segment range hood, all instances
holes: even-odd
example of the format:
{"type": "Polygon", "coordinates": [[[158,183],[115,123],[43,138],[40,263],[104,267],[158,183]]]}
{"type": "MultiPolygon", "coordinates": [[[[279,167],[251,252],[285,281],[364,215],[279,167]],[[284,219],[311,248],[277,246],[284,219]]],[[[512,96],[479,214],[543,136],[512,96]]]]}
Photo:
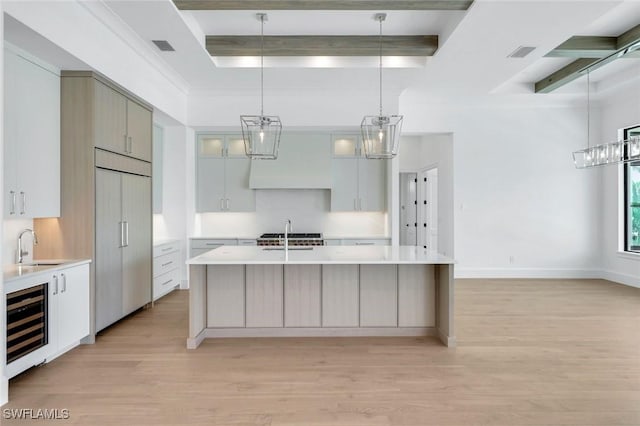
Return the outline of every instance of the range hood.
{"type": "Polygon", "coordinates": [[[328,135],[308,133],[293,133],[287,132],[282,134],[279,149],[278,158],[274,160],[252,160],[249,185],[253,189],[331,189],[331,153],[328,135]]]}

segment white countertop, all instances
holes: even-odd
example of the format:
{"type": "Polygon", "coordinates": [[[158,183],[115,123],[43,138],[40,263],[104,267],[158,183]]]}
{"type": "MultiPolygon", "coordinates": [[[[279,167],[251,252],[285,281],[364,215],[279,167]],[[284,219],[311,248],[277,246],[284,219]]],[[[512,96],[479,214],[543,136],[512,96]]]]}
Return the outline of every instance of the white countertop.
{"type": "Polygon", "coordinates": [[[301,247],[289,248],[289,260],[285,261],[285,255],[284,250],[269,250],[269,247],[253,246],[222,246],[188,260],[186,264],[193,265],[226,264],[377,264],[454,264],[454,260],[435,252],[412,246],[316,246],[309,250],[300,250],[301,247]]]}
{"type": "Polygon", "coordinates": [[[28,275],[35,275],[39,273],[48,272],[57,269],[62,269],[76,266],[91,262],[91,259],[47,259],[45,260],[34,260],[26,264],[21,265],[15,264],[8,265],[3,268],[3,279],[5,284],[22,278],[28,275]]]}

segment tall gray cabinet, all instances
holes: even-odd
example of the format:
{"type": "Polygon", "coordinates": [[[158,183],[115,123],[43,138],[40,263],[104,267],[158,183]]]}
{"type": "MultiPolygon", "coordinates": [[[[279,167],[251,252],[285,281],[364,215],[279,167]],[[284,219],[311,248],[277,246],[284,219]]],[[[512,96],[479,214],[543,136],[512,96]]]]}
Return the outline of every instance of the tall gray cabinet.
{"type": "Polygon", "coordinates": [[[152,108],[142,100],[98,73],[79,71],[63,71],[61,75],[61,217],[53,219],[36,219],[33,224],[41,242],[35,248],[35,255],[42,258],[91,258],[91,339],[99,331],[150,302],[152,298],[152,108]]]}

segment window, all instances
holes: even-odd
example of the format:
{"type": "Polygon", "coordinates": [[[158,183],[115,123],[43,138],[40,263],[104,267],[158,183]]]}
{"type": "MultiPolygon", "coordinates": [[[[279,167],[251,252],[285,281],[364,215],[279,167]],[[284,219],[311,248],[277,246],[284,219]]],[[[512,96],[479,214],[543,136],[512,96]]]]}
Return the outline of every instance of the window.
{"type": "MultiPolygon", "coordinates": [[[[625,227],[625,250],[631,252],[636,252],[640,253],[640,161],[624,164],[624,185],[625,227]]],[[[635,136],[640,136],[640,127],[625,129],[625,139],[635,136]]]]}

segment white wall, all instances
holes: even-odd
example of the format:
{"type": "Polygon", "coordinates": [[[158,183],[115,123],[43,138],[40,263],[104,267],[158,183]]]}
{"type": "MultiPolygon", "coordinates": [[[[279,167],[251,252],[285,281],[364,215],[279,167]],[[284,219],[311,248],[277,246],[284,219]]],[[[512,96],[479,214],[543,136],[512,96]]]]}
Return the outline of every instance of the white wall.
{"type": "MultiPolygon", "coordinates": [[[[640,255],[619,252],[623,248],[622,233],[618,226],[623,222],[622,216],[624,199],[622,191],[623,185],[621,177],[622,166],[605,166],[600,169],[603,176],[599,190],[602,195],[602,217],[599,226],[601,230],[601,257],[605,277],[611,280],[640,287],[640,255]]],[[[602,106],[601,117],[601,130],[597,143],[611,142],[617,140],[618,130],[640,124],[640,80],[636,82],[619,88],[616,92],[610,94],[601,101],[602,106]]]]}
{"type": "Polygon", "coordinates": [[[406,93],[400,100],[400,113],[405,115],[404,131],[410,133],[453,133],[455,257],[458,262],[456,272],[459,277],[560,277],[597,276],[602,264],[597,247],[600,241],[598,232],[600,196],[597,190],[599,179],[597,171],[575,170],[570,153],[583,146],[586,140],[586,114],[584,108],[568,105],[539,104],[527,101],[520,106],[516,100],[500,104],[489,97],[465,103],[431,104],[427,95],[419,93],[406,93]]]}
{"type": "MultiPolygon", "coordinates": [[[[377,90],[345,92],[346,91],[290,90],[285,89],[276,93],[265,91],[265,114],[279,115],[283,124],[283,132],[293,127],[326,128],[346,127],[358,130],[363,116],[377,114],[379,100],[377,90]]],[[[239,91],[233,94],[215,93],[195,93],[189,97],[189,126],[202,128],[226,126],[236,127],[240,131],[240,115],[260,114],[260,95],[259,90],[249,94],[239,91]]],[[[386,93],[385,98],[385,112],[391,114],[398,110],[398,93],[386,93]]]]}
{"type": "Polygon", "coordinates": [[[4,1],[4,11],[93,69],[103,74],[182,123],[186,123],[186,88],[178,86],[165,64],[148,54],[148,46],[138,45],[133,40],[141,42],[138,36],[130,34],[132,30],[128,27],[101,2],[63,1],[4,1]]]}
{"type": "MultiPolygon", "coordinates": [[[[0,405],[4,405],[8,400],[8,380],[5,375],[4,368],[4,362],[0,361],[0,405]]],[[[4,100],[4,49],[0,49],[0,98],[4,100]]],[[[6,360],[6,333],[2,332],[0,335],[0,360],[6,360]]],[[[3,131],[0,131],[0,165],[4,165],[4,148],[3,131]]],[[[0,311],[0,330],[6,330],[5,320],[6,314],[3,302],[3,307],[0,311]]],[[[0,248],[0,255],[4,260],[5,255],[4,234],[4,230],[0,228],[0,240],[4,241],[0,248]]],[[[0,44],[4,46],[4,29],[3,25],[4,19],[0,19],[0,44]]],[[[3,119],[4,115],[3,106],[4,102],[0,102],[0,129],[4,129],[3,119]]],[[[0,294],[4,295],[4,288],[3,277],[0,275],[0,294]]],[[[0,197],[0,212],[4,212],[4,204],[3,206],[4,197],[0,197]]],[[[0,2],[0,18],[4,18],[3,7],[3,2],[0,2]]],[[[4,188],[3,177],[4,173],[0,173],[0,188],[4,188]]]]}
{"type": "MultiPolygon", "coordinates": [[[[438,251],[447,256],[455,257],[454,242],[453,201],[453,192],[454,188],[453,179],[454,175],[453,138],[451,134],[430,134],[419,136],[408,136],[402,138],[398,156],[399,160],[399,172],[418,172],[434,166],[438,166],[438,251]]],[[[399,210],[396,202],[393,212],[394,220],[392,228],[394,234],[399,233],[398,224],[399,210]]],[[[394,187],[394,197],[398,197],[399,189],[394,187]]]]}
{"type": "MultiPolygon", "coordinates": [[[[7,219],[3,221],[2,250],[2,264],[4,266],[16,263],[17,255],[17,239],[20,232],[24,229],[33,229],[33,219],[7,219]]],[[[33,242],[30,234],[25,234],[23,237],[23,247],[30,253],[24,257],[24,262],[30,262],[33,258],[33,242]]]]}
{"type": "MultiPolygon", "coordinates": [[[[153,218],[154,241],[166,239],[176,239],[182,241],[184,260],[187,256],[187,199],[186,152],[184,148],[187,143],[188,133],[184,126],[163,126],[164,135],[163,148],[163,180],[162,197],[163,201],[162,214],[155,214],[153,218]]],[[[182,281],[186,282],[187,276],[186,267],[182,267],[182,281]]]]}

